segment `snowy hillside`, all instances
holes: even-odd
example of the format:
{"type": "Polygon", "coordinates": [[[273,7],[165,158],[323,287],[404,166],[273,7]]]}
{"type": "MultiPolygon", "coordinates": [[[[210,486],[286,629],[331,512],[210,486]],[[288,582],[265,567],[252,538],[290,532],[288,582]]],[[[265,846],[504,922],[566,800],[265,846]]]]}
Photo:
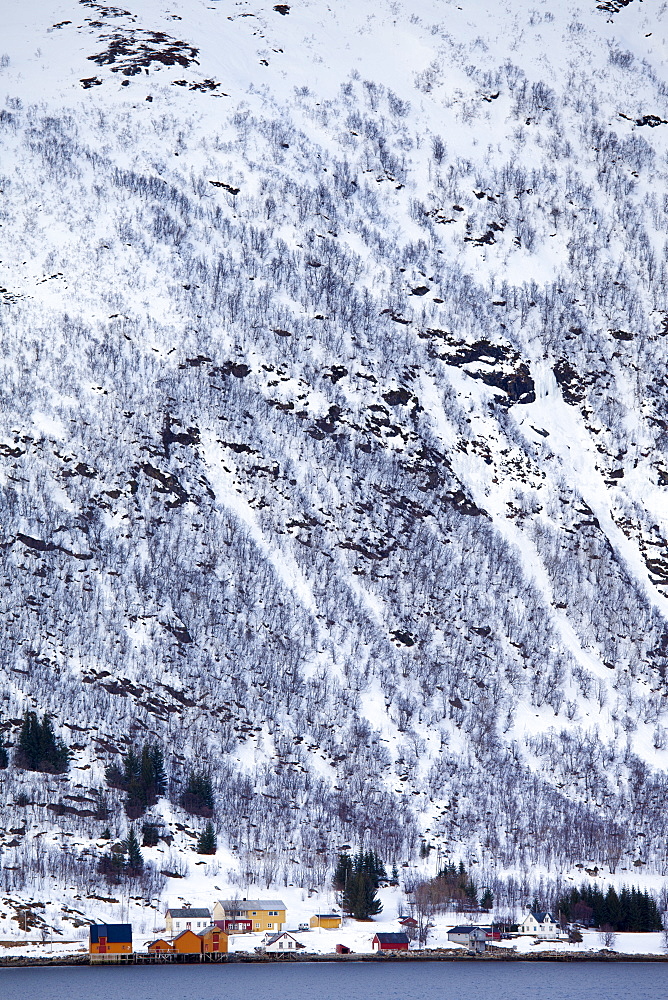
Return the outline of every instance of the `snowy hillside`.
{"type": "MultiPolygon", "coordinates": [[[[668,200],[667,5],[629,0],[563,2],[474,0],[235,2],[231,0],[147,0],[131,9],[81,0],[6,1],[0,43],[0,474],[3,642],[0,723],[11,764],[0,775],[2,878],[6,891],[95,885],[101,832],[128,833],[122,793],[105,784],[104,770],[132,746],[155,740],[164,748],[170,788],[146,816],[170,834],[148,853],[165,872],[185,863],[201,824],[178,805],[189,771],[211,769],[220,852],[210,878],[236,885],[325,887],[339,846],[371,845],[391,864],[414,863],[423,839],[445,856],[497,871],[560,873],[582,865],[629,879],[666,874],[668,763],[668,200]],[[49,713],[74,755],[68,775],[40,775],[15,766],[14,750],[25,710],[49,713]]],[[[175,895],[157,876],[149,892],[175,895]]]]}

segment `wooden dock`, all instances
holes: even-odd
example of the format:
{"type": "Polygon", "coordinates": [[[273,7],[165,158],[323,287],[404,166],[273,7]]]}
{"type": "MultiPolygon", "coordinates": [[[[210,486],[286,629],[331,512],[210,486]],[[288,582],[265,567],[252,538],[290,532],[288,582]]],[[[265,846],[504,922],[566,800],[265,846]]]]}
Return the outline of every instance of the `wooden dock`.
{"type": "Polygon", "coordinates": [[[149,964],[182,964],[205,963],[223,963],[228,956],[224,953],[185,954],[172,952],[134,952],[123,954],[90,954],[88,958],[91,965],[95,964],[114,965],[122,964],[126,965],[149,964]]]}

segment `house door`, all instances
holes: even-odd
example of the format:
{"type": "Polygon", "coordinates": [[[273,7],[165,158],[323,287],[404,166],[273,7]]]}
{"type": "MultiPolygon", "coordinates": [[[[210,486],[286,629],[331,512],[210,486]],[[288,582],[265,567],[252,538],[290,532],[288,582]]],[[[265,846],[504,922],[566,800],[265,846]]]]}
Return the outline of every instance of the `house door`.
{"type": "Polygon", "coordinates": [[[99,954],[103,954],[107,953],[107,938],[101,936],[99,939],[99,954]]]}

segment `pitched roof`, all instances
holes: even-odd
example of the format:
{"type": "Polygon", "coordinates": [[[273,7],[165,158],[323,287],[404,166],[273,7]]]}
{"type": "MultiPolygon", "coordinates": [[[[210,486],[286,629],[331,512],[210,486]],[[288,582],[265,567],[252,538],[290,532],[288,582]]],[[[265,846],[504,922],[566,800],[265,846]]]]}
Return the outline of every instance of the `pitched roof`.
{"type": "Polygon", "coordinates": [[[89,927],[90,935],[90,941],[93,943],[99,943],[99,937],[106,937],[108,943],[132,943],[132,924],[94,924],[89,927]]]}
{"type": "Polygon", "coordinates": [[[447,933],[468,934],[474,931],[481,931],[486,934],[487,933],[485,928],[478,925],[458,925],[451,928],[447,933]]]}
{"type": "Polygon", "coordinates": [[[409,937],[403,932],[377,932],[375,936],[378,940],[380,944],[387,943],[404,943],[409,944],[409,937]]]}
{"type": "Polygon", "coordinates": [[[297,946],[301,944],[293,935],[290,931],[283,931],[273,935],[265,941],[265,947],[272,945],[280,939],[285,937],[289,937],[296,942],[297,946]]]}
{"type": "Polygon", "coordinates": [[[187,935],[191,935],[198,936],[196,932],[190,929],[185,929],[178,934],[172,939],[172,943],[177,941],[181,938],[187,935]]]}
{"type": "Polygon", "coordinates": [[[166,912],[166,916],[170,916],[172,918],[200,918],[211,919],[211,913],[209,909],[205,908],[181,908],[179,909],[168,909],[166,912]]]}
{"type": "Polygon", "coordinates": [[[243,912],[250,910],[282,910],[286,909],[285,903],[281,900],[266,900],[239,899],[235,900],[218,900],[219,905],[226,911],[231,910],[243,912]]]}
{"type": "Polygon", "coordinates": [[[341,915],[338,913],[319,913],[314,915],[319,919],[325,919],[340,918],[341,915]]]}
{"type": "Polygon", "coordinates": [[[198,936],[202,937],[206,935],[211,932],[223,934],[227,935],[227,932],[223,930],[216,924],[210,924],[204,928],[195,932],[198,936]]]}
{"type": "Polygon", "coordinates": [[[543,923],[548,918],[550,922],[554,922],[554,919],[551,914],[547,911],[531,911],[524,917],[531,917],[539,923],[543,923]]]}
{"type": "Polygon", "coordinates": [[[147,949],[149,950],[159,944],[164,944],[171,948],[171,943],[164,938],[159,938],[152,941],[147,945],[147,949]]]}

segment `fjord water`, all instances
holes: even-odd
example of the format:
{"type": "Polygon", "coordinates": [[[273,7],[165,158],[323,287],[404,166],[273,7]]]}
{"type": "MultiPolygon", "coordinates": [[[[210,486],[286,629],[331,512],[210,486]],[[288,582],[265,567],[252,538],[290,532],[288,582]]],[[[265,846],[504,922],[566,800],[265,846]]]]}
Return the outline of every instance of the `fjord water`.
{"type": "Polygon", "coordinates": [[[514,963],[480,962],[474,963],[426,962],[422,963],[320,963],[196,966],[192,965],[106,968],[74,967],[0,969],[0,997],[4,1000],[141,1000],[222,1000],[231,996],[280,1000],[459,1000],[567,1000],[629,1000],[663,1000],[668,994],[668,966],[660,963],[514,963]]]}

